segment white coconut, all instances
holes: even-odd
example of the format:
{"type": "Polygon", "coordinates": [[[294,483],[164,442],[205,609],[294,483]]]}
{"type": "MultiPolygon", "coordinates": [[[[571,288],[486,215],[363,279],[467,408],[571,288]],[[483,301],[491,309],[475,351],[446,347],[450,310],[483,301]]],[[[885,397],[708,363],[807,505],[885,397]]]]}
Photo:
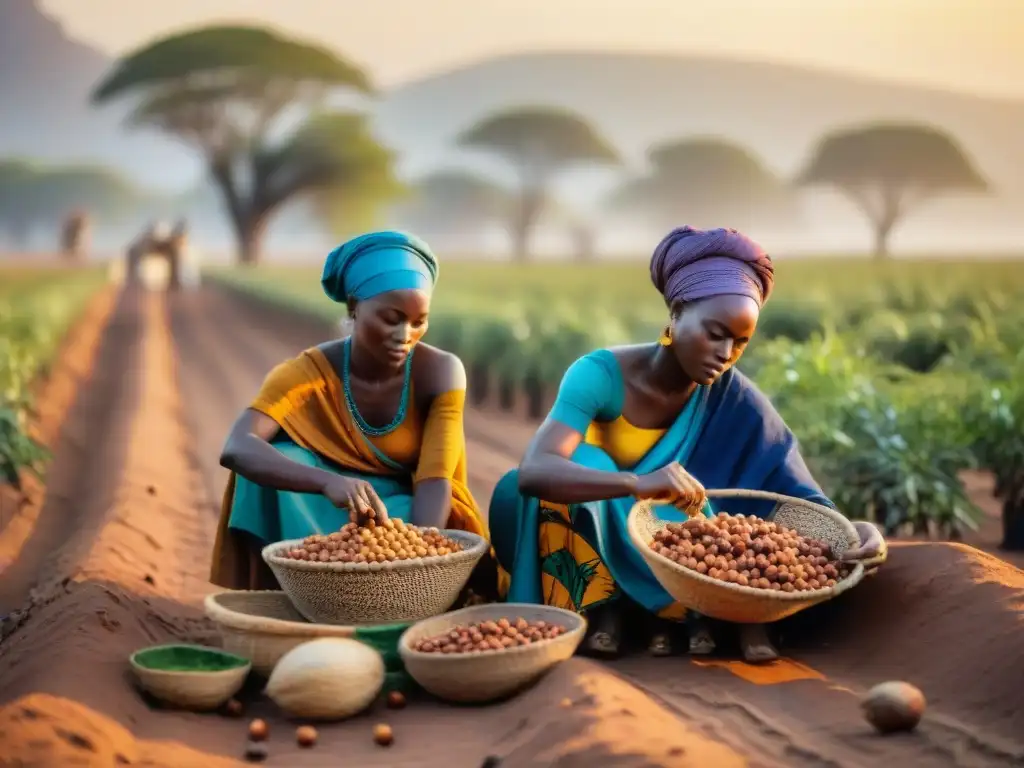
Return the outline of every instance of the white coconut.
{"type": "Polygon", "coordinates": [[[381,692],[385,678],[385,666],[381,655],[371,647],[354,639],[338,638],[322,638],[298,645],[280,659],[271,673],[265,692],[282,710],[295,717],[325,720],[339,720],[353,716],[367,708],[381,692]]]}

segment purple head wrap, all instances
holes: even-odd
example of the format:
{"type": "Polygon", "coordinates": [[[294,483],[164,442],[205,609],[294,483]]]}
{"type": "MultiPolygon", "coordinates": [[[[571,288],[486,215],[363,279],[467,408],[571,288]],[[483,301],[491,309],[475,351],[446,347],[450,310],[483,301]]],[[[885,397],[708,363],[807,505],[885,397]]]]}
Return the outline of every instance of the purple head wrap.
{"type": "Polygon", "coordinates": [[[774,284],[774,268],[770,257],[757,243],[734,229],[726,228],[700,230],[686,226],[674,229],[655,247],[650,264],[651,280],[670,306],[719,295],[744,295],[754,299],[761,307],[767,300],[774,284]]]}

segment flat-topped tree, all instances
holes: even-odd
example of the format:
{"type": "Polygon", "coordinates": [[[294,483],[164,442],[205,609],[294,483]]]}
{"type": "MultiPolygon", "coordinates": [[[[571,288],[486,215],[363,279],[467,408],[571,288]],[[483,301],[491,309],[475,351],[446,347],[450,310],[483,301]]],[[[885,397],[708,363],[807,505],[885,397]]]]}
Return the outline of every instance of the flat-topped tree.
{"type": "Polygon", "coordinates": [[[412,186],[411,193],[396,212],[403,225],[415,231],[430,235],[447,236],[479,233],[494,224],[507,222],[512,209],[513,198],[506,189],[482,175],[459,169],[446,169],[430,173],[419,179],[412,186]]]}
{"type": "Polygon", "coordinates": [[[617,165],[620,161],[618,153],[606,139],[584,118],[570,111],[554,107],[526,106],[511,109],[489,116],[462,133],[457,139],[460,146],[488,151],[502,157],[515,169],[519,183],[519,201],[510,223],[515,257],[523,261],[529,257],[529,238],[544,206],[552,178],[570,167],[585,164],[617,165]]]}
{"type": "Polygon", "coordinates": [[[349,113],[318,113],[281,140],[277,129],[286,112],[316,112],[328,94],[339,89],[367,95],[373,92],[368,78],[359,68],[321,47],[294,40],[267,29],[242,26],[216,26],[173,35],[144,46],[122,58],[95,90],[91,99],[97,104],[129,96],[141,97],[130,120],[132,125],[155,126],[201,149],[214,182],[222,194],[238,244],[240,262],[251,265],[259,260],[261,237],[271,214],[298,196],[364,182],[367,168],[390,173],[390,155],[376,152],[375,158],[353,158],[351,152],[334,148],[333,143],[358,136],[363,148],[369,150],[369,132],[361,118],[349,113]]]}
{"type": "Polygon", "coordinates": [[[922,203],[942,195],[960,192],[986,192],[989,186],[956,140],[938,128],[917,124],[878,124],[869,126],[841,129],[825,135],[818,144],[807,166],[797,179],[799,185],[830,185],[841,191],[869,218],[874,232],[874,253],[879,258],[887,257],[891,232],[897,223],[922,203]]]}
{"type": "Polygon", "coordinates": [[[640,216],[661,227],[677,226],[682,223],[705,227],[735,222],[735,226],[747,227],[767,217],[794,214],[792,192],[756,155],[743,146],[715,137],[695,137],[662,143],[653,147],[648,152],[649,174],[626,181],[612,192],[606,204],[613,209],[640,216]]]}

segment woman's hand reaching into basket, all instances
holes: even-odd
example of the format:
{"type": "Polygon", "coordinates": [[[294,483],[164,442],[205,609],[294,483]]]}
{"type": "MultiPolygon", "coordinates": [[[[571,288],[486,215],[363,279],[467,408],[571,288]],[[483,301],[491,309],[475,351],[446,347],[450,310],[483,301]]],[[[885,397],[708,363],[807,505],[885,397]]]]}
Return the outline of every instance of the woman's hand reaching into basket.
{"type": "Polygon", "coordinates": [[[847,550],[842,557],[843,561],[853,563],[861,562],[865,568],[866,575],[872,575],[877,572],[880,565],[885,562],[887,555],[887,547],[884,537],[879,529],[872,523],[865,521],[856,521],[852,523],[860,536],[860,546],[847,550]]]}
{"type": "Polygon", "coordinates": [[[634,495],[637,499],[650,501],[659,504],[670,504],[692,517],[700,512],[706,501],[706,493],[704,487],[677,462],[673,462],[657,470],[638,477],[632,489],[634,495]]]}
{"type": "Polygon", "coordinates": [[[387,512],[386,507],[374,488],[369,482],[339,475],[330,479],[324,486],[322,494],[332,502],[337,508],[348,508],[350,515],[350,520],[358,524],[363,524],[366,520],[371,519],[378,523],[384,522],[387,518],[387,512]]]}

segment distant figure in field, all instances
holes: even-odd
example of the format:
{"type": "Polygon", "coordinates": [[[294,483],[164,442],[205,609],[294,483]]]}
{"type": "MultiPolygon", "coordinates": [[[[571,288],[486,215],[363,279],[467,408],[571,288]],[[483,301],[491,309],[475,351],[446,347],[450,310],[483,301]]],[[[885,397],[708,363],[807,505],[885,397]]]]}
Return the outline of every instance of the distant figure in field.
{"type": "Polygon", "coordinates": [[[84,211],[76,210],[67,216],[63,224],[61,234],[61,252],[66,259],[72,261],[78,261],[82,259],[86,250],[88,236],[90,232],[90,221],[88,216],[84,211]]]}
{"type": "Polygon", "coordinates": [[[171,275],[168,287],[190,290],[200,286],[200,272],[199,255],[189,238],[186,220],[182,218],[178,220],[165,245],[165,251],[171,265],[171,275]]]}
{"type": "Polygon", "coordinates": [[[180,218],[173,228],[163,222],[153,222],[128,245],[123,263],[118,262],[112,267],[111,279],[118,280],[122,275],[126,283],[133,284],[141,283],[152,289],[166,288],[170,290],[193,289],[199,285],[200,279],[198,254],[189,242],[187,222],[180,218]]]}

